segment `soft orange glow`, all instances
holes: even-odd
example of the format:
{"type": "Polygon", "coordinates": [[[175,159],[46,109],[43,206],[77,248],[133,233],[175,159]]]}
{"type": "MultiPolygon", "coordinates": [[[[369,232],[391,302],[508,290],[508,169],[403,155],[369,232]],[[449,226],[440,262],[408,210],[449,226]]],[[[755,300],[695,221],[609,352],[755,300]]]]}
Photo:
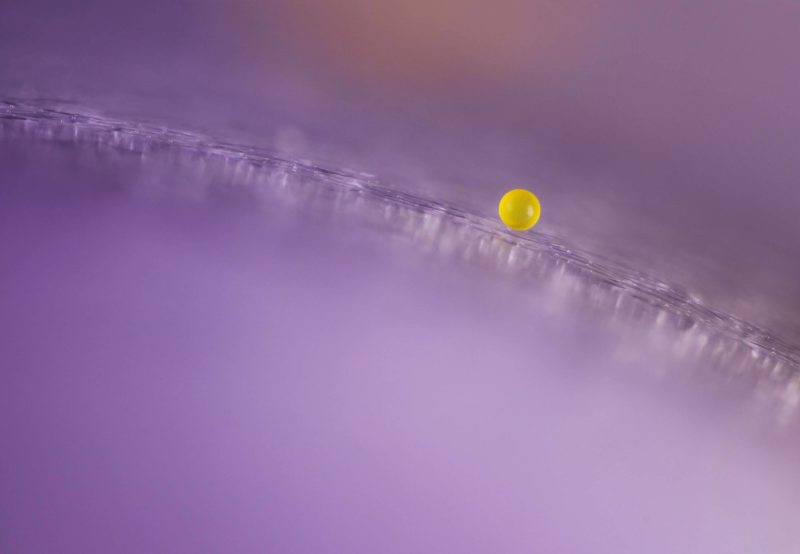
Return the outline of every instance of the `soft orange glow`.
{"type": "Polygon", "coordinates": [[[263,22],[272,22],[271,32],[280,31],[280,47],[289,49],[334,74],[377,84],[447,86],[466,84],[486,84],[501,79],[530,80],[541,83],[555,78],[574,65],[596,28],[596,10],[590,0],[549,1],[487,0],[382,0],[293,0],[284,4],[262,1],[248,3],[240,21],[246,22],[251,37],[265,37],[263,22]]]}

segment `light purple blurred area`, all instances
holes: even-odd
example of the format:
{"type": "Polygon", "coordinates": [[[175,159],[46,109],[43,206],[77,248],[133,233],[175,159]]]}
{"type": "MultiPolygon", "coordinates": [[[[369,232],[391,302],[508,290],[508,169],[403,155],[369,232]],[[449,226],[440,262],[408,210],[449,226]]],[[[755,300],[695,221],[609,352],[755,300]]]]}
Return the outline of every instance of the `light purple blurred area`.
{"type": "Polygon", "coordinates": [[[24,154],[7,147],[0,215],[2,373],[0,377],[0,550],[11,553],[66,552],[417,552],[708,553],[796,552],[799,486],[792,443],[758,442],[738,410],[720,398],[646,378],[617,354],[614,341],[603,329],[570,316],[529,309],[515,288],[480,271],[451,268],[321,215],[315,223],[301,213],[265,214],[237,205],[135,199],[122,191],[147,180],[150,169],[115,173],[118,193],[108,189],[109,168],[126,169],[125,161],[105,165],[65,148],[26,146],[24,154]]]}
{"type": "MultiPolygon", "coordinates": [[[[191,190],[197,173],[151,156],[101,151],[100,146],[2,135],[0,139],[0,553],[57,552],[466,552],[795,554],[800,548],[800,492],[795,431],[766,423],[743,407],[729,366],[696,380],[657,375],[672,363],[678,376],[694,373],[665,354],[672,346],[647,342],[602,318],[567,309],[503,276],[427,254],[374,230],[304,206],[252,205],[246,195],[147,195],[150,190],[191,190]]],[[[62,2],[35,0],[0,4],[0,95],[183,129],[377,176],[396,187],[491,215],[502,191],[521,185],[537,191],[545,207],[540,229],[684,287],[706,305],[757,323],[796,345],[800,339],[800,234],[798,173],[800,5],[795,2],[525,2],[387,1],[379,11],[366,1],[226,2],[62,2]]],[[[654,326],[641,332],[664,343],[673,336],[654,326]]]]}

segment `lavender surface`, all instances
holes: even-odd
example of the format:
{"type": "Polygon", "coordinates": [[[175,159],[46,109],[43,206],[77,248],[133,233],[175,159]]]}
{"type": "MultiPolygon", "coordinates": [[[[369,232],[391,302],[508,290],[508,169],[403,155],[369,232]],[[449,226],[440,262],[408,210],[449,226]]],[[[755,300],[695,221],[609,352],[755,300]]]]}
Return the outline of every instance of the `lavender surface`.
{"type": "Polygon", "coordinates": [[[654,552],[796,553],[800,520],[797,427],[800,272],[796,144],[798,75],[792,68],[800,11],[791,3],[661,3],[592,2],[479,4],[444,1],[437,10],[411,10],[392,0],[376,15],[365,2],[292,2],[6,3],[0,22],[0,521],[0,552],[654,552]],[[501,191],[520,184],[537,190],[546,209],[534,233],[509,234],[492,214],[501,191]]]}

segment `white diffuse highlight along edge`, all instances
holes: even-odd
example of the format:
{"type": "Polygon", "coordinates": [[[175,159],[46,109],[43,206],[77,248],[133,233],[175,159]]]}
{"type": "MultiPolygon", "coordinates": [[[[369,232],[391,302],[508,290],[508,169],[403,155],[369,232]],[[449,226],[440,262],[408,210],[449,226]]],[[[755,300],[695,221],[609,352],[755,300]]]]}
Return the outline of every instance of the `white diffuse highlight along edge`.
{"type": "Polygon", "coordinates": [[[646,366],[657,373],[671,374],[686,368],[713,376],[708,381],[743,391],[751,408],[768,412],[784,425],[795,424],[800,414],[800,350],[770,332],[708,306],[691,293],[624,265],[568,245],[564,240],[535,231],[522,235],[509,232],[499,221],[395,189],[373,177],[353,172],[324,168],[307,161],[291,160],[251,147],[217,141],[202,135],[154,125],[111,119],[49,101],[21,101],[0,99],[0,140],[70,143],[99,156],[125,156],[125,160],[160,160],[193,177],[152,192],[203,199],[226,193],[246,195],[257,202],[295,206],[299,209],[320,209],[414,243],[422,251],[495,271],[516,280],[540,302],[555,310],[582,310],[611,323],[610,328],[625,339],[620,343],[645,345],[649,354],[646,366]]]}

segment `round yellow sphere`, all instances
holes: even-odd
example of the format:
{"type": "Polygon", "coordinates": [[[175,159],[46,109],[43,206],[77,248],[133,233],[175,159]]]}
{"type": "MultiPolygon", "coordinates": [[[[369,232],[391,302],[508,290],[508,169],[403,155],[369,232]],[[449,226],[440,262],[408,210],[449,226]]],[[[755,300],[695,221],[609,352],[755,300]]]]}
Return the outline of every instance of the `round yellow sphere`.
{"type": "Polygon", "coordinates": [[[501,199],[499,203],[498,210],[499,215],[504,224],[511,229],[520,231],[530,229],[538,222],[541,211],[541,207],[538,199],[532,192],[522,189],[515,189],[506,193],[501,199]]]}

